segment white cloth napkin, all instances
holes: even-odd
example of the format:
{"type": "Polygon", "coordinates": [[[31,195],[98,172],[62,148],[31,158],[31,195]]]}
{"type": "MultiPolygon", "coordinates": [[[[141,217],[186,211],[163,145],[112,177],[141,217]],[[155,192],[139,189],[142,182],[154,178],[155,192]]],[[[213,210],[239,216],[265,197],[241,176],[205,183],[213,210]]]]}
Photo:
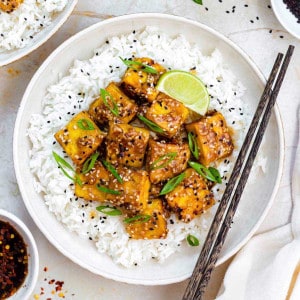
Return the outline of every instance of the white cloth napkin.
{"type": "MultiPolygon", "coordinates": [[[[293,209],[291,223],[277,229],[258,235],[251,239],[241,251],[236,256],[230,265],[225,275],[217,300],[300,300],[300,197],[300,144],[296,152],[294,166],[294,170],[292,178],[292,191],[293,209]]],[[[300,129],[298,125],[298,131],[300,135],[300,129]]]]}

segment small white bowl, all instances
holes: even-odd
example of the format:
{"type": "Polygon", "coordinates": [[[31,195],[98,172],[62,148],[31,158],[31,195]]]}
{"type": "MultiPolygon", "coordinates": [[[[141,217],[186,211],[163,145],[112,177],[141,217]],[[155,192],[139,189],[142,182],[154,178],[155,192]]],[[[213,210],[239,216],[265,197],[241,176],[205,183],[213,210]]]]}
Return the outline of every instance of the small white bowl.
{"type": "Polygon", "coordinates": [[[297,23],[297,19],[287,7],[285,3],[281,0],[271,0],[271,5],[276,17],[283,27],[292,35],[299,39],[300,39],[300,23],[297,23]]]}
{"type": "Polygon", "coordinates": [[[29,298],[33,291],[35,287],[37,281],[39,270],[39,257],[37,247],[34,239],[31,233],[25,224],[17,217],[11,213],[4,210],[0,209],[0,221],[7,222],[20,234],[26,244],[28,257],[28,273],[23,283],[17,291],[17,292],[7,299],[12,300],[29,299],[29,298]]]}
{"type": "Polygon", "coordinates": [[[46,27],[42,30],[36,34],[34,36],[33,40],[28,45],[23,48],[11,50],[12,51],[7,51],[0,53],[0,67],[4,66],[17,60],[32,52],[47,41],[65,22],[71,14],[78,0],[69,0],[65,8],[59,13],[57,15],[50,25],[46,27]]]}

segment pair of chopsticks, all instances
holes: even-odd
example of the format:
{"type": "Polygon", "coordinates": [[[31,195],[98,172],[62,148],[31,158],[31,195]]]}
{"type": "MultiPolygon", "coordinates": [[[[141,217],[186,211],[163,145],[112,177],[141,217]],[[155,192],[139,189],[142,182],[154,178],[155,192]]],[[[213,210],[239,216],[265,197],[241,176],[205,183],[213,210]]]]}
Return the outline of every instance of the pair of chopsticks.
{"type": "Polygon", "coordinates": [[[212,271],[217,261],[220,252],[232,223],[237,207],[248,178],[252,166],[262,140],[266,128],[271,115],[271,112],[276,100],[294,50],[294,46],[290,45],[288,49],[281,67],[280,66],[283,59],[283,54],[279,52],[262,95],[250,126],[233,169],[232,174],[229,180],[209,231],[194,270],[184,294],[182,300],[197,300],[202,298],[211,276],[212,271]]]}

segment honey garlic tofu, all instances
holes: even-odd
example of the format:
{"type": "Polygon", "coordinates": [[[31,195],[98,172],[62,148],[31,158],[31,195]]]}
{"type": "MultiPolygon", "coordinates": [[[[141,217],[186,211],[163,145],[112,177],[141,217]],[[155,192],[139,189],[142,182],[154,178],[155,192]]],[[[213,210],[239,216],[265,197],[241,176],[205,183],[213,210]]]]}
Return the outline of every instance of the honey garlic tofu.
{"type": "Polygon", "coordinates": [[[145,208],[140,216],[150,218],[146,222],[142,222],[138,219],[134,222],[130,223],[126,225],[126,230],[129,235],[131,239],[157,239],[166,238],[168,230],[167,227],[167,223],[163,205],[161,199],[154,199],[149,201],[146,208],[145,208]]]}
{"type": "Polygon", "coordinates": [[[135,127],[128,124],[121,124],[109,123],[109,132],[107,138],[107,160],[116,165],[122,165],[130,167],[141,168],[144,162],[144,158],[146,151],[150,134],[148,130],[144,128],[135,127]]]}
{"type": "Polygon", "coordinates": [[[163,142],[158,142],[150,138],[147,156],[147,168],[149,171],[150,179],[151,183],[155,184],[162,181],[169,179],[180,173],[186,169],[188,160],[190,159],[190,152],[188,144],[175,144],[163,142]]]}
{"type": "Polygon", "coordinates": [[[215,112],[200,119],[200,120],[187,125],[186,126],[187,131],[193,133],[199,150],[199,160],[203,165],[207,166],[213,162],[219,159],[224,158],[230,155],[234,148],[233,142],[230,133],[229,129],[226,124],[225,118],[223,116],[220,112],[215,112]]]}
{"type": "Polygon", "coordinates": [[[99,147],[103,140],[106,134],[101,131],[90,117],[90,115],[85,111],[78,114],[72,118],[68,124],[54,135],[56,139],[65,151],[71,158],[75,165],[82,165],[87,158],[99,147]]]}
{"type": "Polygon", "coordinates": [[[1,10],[7,13],[10,13],[17,9],[22,2],[23,4],[23,0],[1,0],[0,3],[0,10],[1,10]]]}
{"type": "Polygon", "coordinates": [[[96,187],[99,185],[104,186],[108,184],[110,179],[110,174],[102,164],[100,161],[96,161],[93,168],[89,172],[85,174],[81,173],[80,170],[77,173],[82,184],[75,183],[75,195],[88,201],[91,200],[102,202],[105,202],[107,198],[107,194],[96,187]]]}
{"type": "Polygon", "coordinates": [[[160,94],[157,99],[151,105],[147,110],[145,115],[147,119],[153,122],[163,129],[164,133],[162,134],[170,138],[174,137],[178,133],[179,133],[182,125],[188,117],[189,111],[183,104],[169,97],[164,94],[160,94]]]}
{"type": "Polygon", "coordinates": [[[108,121],[117,120],[118,123],[128,123],[135,117],[138,107],[130,98],[126,96],[116,83],[112,82],[105,89],[107,93],[105,101],[103,101],[102,97],[97,98],[89,107],[89,112],[92,117],[96,122],[100,124],[107,123],[108,121]]]}
{"type": "Polygon", "coordinates": [[[114,206],[118,206],[125,210],[126,214],[134,214],[139,212],[146,208],[149,196],[150,183],[148,173],[143,170],[136,170],[125,167],[117,167],[116,169],[122,180],[121,184],[117,179],[112,177],[109,183],[108,188],[119,193],[117,194],[107,194],[107,200],[113,204],[114,206]]]}
{"type": "Polygon", "coordinates": [[[144,58],[137,58],[133,60],[139,64],[133,65],[127,69],[122,79],[122,83],[121,85],[124,90],[131,98],[142,101],[148,101],[152,102],[157,96],[159,92],[156,90],[155,86],[161,74],[162,74],[167,70],[159,64],[154,62],[151,58],[142,57],[144,58]],[[142,64],[149,66],[157,71],[157,74],[149,73],[145,70],[142,64]]]}
{"type": "Polygon", "coordinates": [[[176,213],[179,219],[185,222],[189,222],[197,216],[204,212],[212,206],[215,202],[213,194],[209,189],[206,183],[204,178],[200,175],[192,168],[188,168],[184,173],[185,174],[185,178],[174,190],[164,196],[171,210],[176,213]]]}

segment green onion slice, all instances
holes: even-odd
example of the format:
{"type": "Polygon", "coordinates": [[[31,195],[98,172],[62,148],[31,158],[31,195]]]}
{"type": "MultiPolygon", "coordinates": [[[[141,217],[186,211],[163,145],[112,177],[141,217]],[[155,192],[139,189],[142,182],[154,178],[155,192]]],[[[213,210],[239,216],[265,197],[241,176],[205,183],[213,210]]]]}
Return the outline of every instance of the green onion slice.
{"type": "Polygon", "coordinates": [[[198,161],[199,158],[199,152],[197,142],[195,136],[192,132],[189,132],[188,135],[188,143],[190,150],[194,156],[198,161]]]}
{"type": "Polygon", "coordinates": [[[111,216],[115,216],[122,215],[122,214],[121,210],[118,209],[114,207],[106,206],[102,205],[104,206],[100,206],[96,207],[96,211],[97,210],[107,215],[111,216]]]}
{"type": "Polygon", "coordinates": [[[99,155],[99,154],[100,153],[96,152],[94,153],[87,159],[83,165],[82,172],[84,174],[88,173],[89,171],[93,169],[96,161],[99,155]]]}
{"type": "Polygon", "coordinates": [[[82,186],[82,182],[76,173],[74,169],[69,163],[56,153],[57,152],[52,151],[53,156],[56,162],[65,176],[76,183],[77,183],[81,186],[82,186]],[[65,169],[66,168],[70,170],[75,173],[75,175],[74,177],[69,174],[65,169]]]}
{"type": "Polygon", "coordinates": [[[216,169],[212,167],[207,168],[201,164],[196,162],[193,162],[189,161],[188,164],[199,174],[205,178],[213,182],[222,183],[221,177],[219,171],[216,169]]]}
{"type": "Polygon", "coordinates": [[[203,5],[203,4],[202,0],[193,0],[194,2],[198,4],[203,5]]]}
{"type": "Polygon", "coordinates": [[[86,119],[81,119],[77,121],[77,124],[80,129],[85,130],[94,130],[95,128],[93,124],[90,120],[86,119]]]}
{"type": "Polygon", "coordinates": [[[151,216],[151,215],[140,214],[130,218],[126,218],[125,217],[124,222],[128,224],[135,223],[144,223],[150,220],[151,216]]]}
{"type": "Polygon", "coordinates": [[[101,98],[102,98],[105,105],[115,116],[119,116],[119,112],[117,104],[114,99],[112,95],[106,90],[104,89],[100,89],[101,98]]]}
{"type": "Polygon", "coordinates": [[[106,187],[102,186],[98,184],[96,186],[99,191],[110,194],[116,195],[120,195],[121,193],[119,191],[110,189],[106,187]]]}
{"type": "Polygon", "coordinates": [[[154,68],[146,64],[144,64],[140,62],[127,59],[122,59],[124,58],[119,57],[125,65],[129,68],[131,68],[135,70],[141,70],[147,73],[156,74],[159,72],[154,68]]]}
{"type": "Polygon", "coordinates": [[[162,155],[150,165],[150,169],[153,170],[154,170],[166,167],[169,164],[174,160],[177,155],[177,152],[172,152],[162,155]],[[164,162],[160,164],[159,163],[164,160],[166,159],[168,160],[164,162]]]}
{"type": "Polygon", "coordinates": [[[164,195],[170,192],[176,188],[184,179],[185,177],[185,173],[182,173],[175,177],[174,177],[167,182],[162,189],[159,195],[164,195]]]}
{"type": "Polygon", "coordinates": [[[123,180],[122,179],[115,168],[112,165],[112,164],[105,160],[102,161],[102,162],[104,166],[105,166],[108,171],[110,171],[117,180],[119,183],[123,183],[123,180]]]}
{"type": "Polygon", "coordinates": [[[189,245],[192,246],[199,246],[199,242],[198,238],[193,235],[189,234],[186,239],[189,245]]]}
{"type": "Polygon", "coordinates": [[[136,116],[151,129],[151,130],[159,133],[163,133],[165,131],[162,128],[153,122],[149,120],[143,116],[141,115],[136,116]]]}

